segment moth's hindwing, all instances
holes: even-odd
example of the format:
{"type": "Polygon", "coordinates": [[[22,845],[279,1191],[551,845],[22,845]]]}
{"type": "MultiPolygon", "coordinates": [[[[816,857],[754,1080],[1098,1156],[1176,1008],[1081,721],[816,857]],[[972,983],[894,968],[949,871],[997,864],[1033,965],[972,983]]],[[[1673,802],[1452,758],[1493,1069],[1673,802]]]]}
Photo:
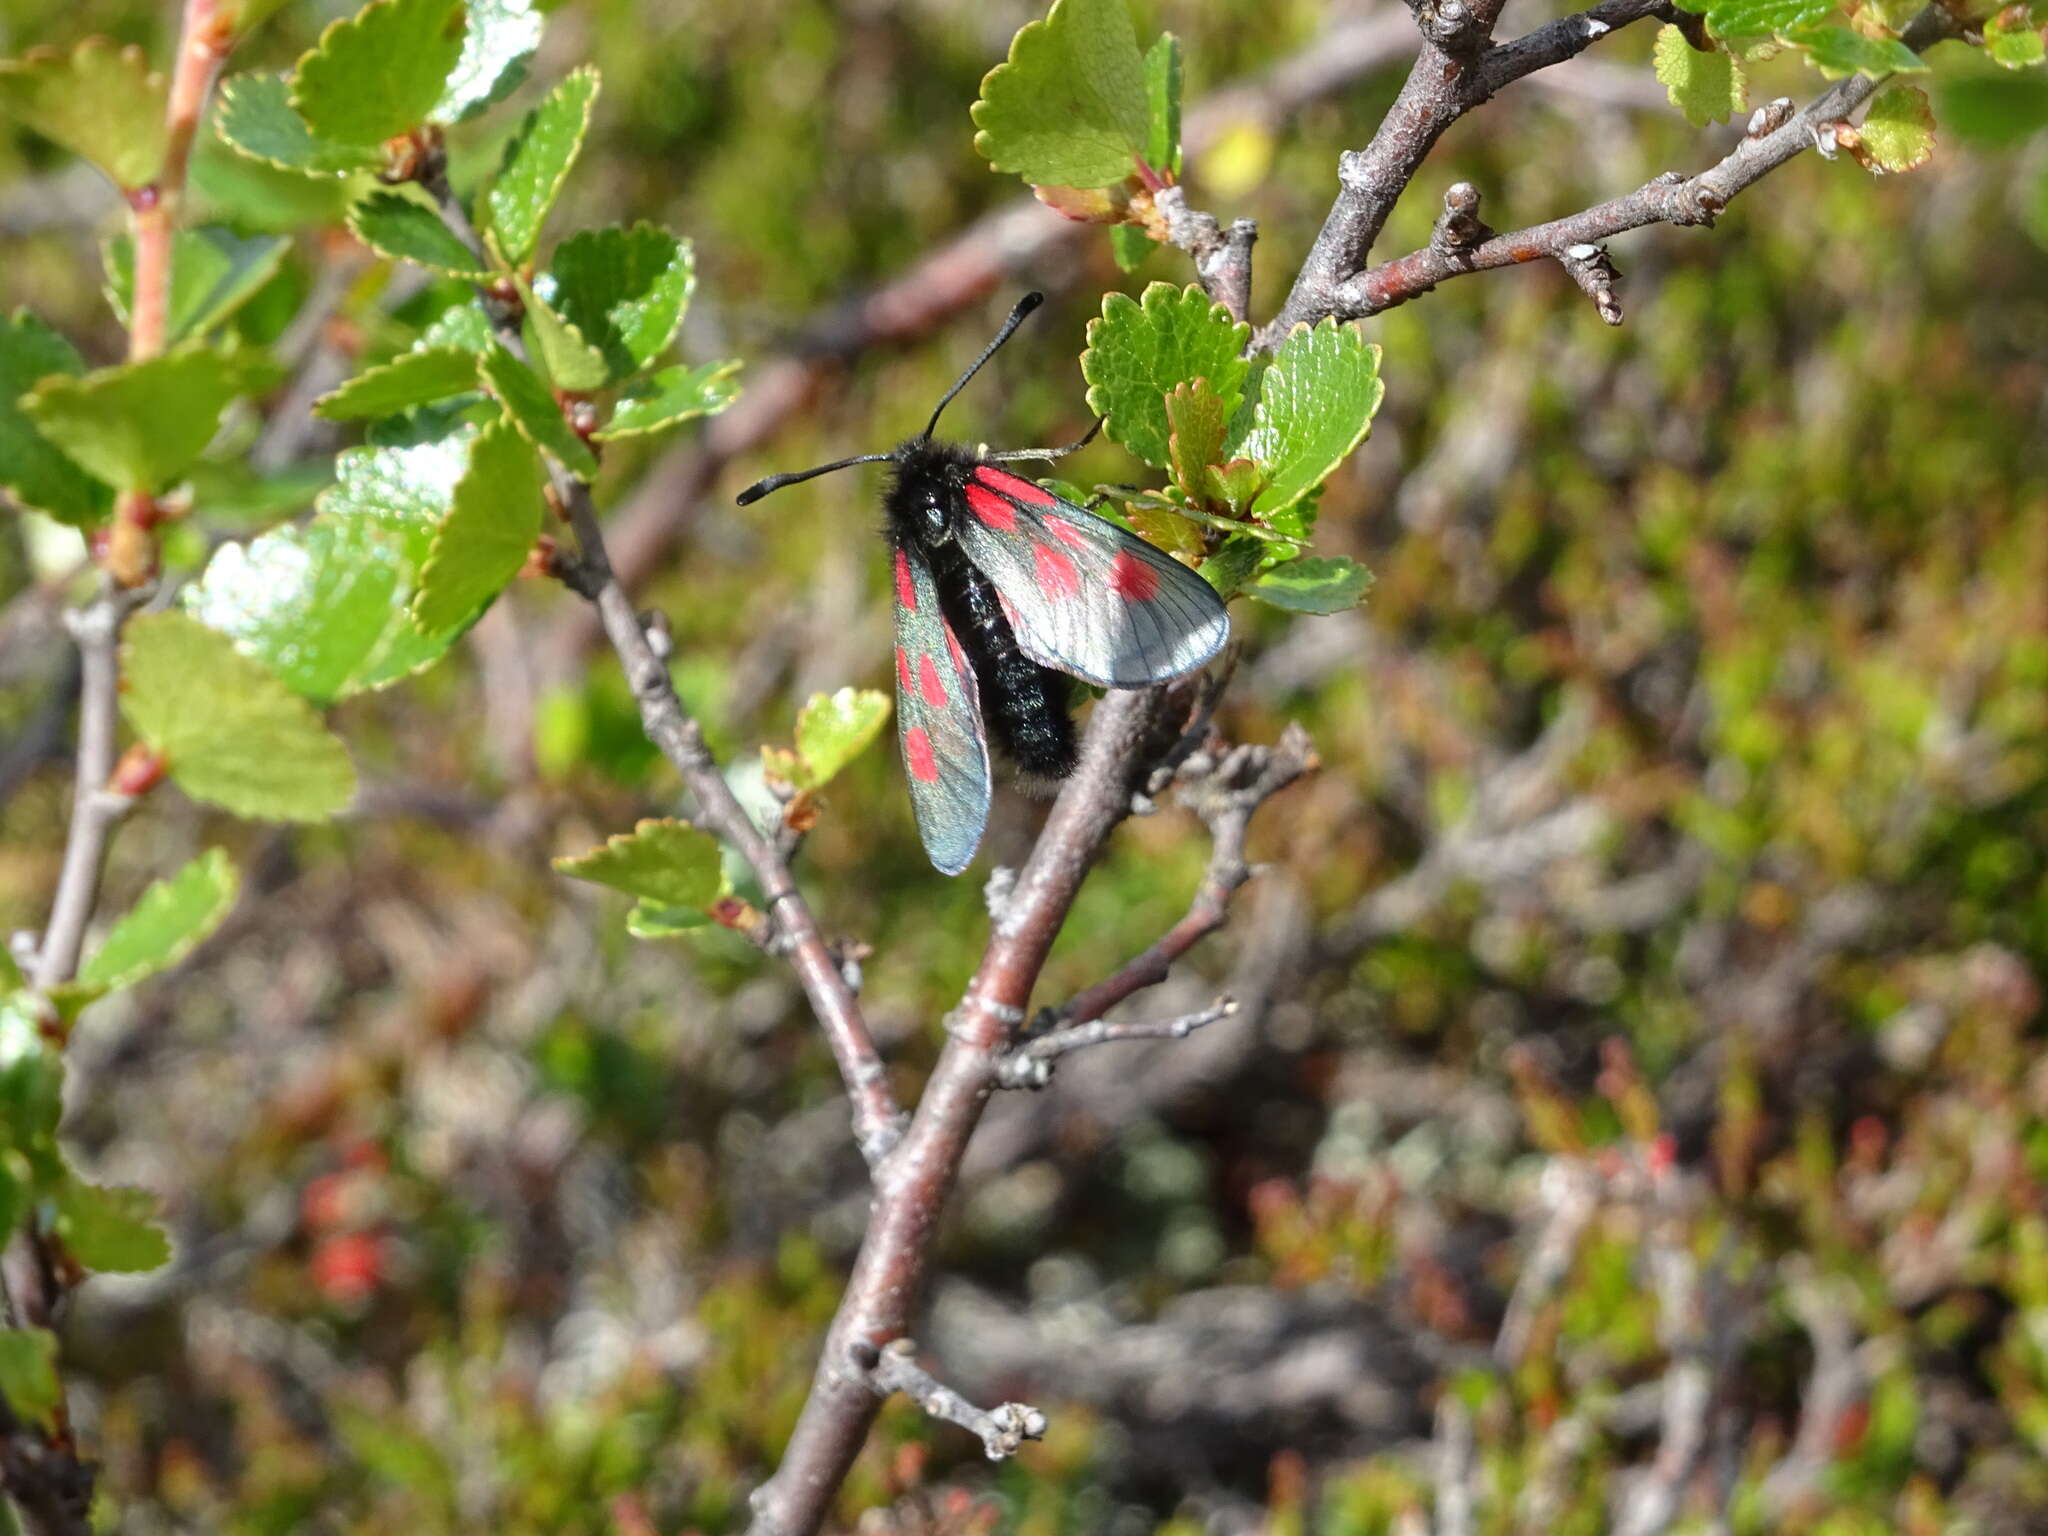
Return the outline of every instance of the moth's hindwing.
{"type": "Polygon", "coordinates": [[[991,795],[989,755],[974,673],[942,611],[930,566],[922,551],[900,542],[893,554],[899,742],[921,838],[935,867],[947,875],[957,874],[971,861],[985,830],[991,795]]]}

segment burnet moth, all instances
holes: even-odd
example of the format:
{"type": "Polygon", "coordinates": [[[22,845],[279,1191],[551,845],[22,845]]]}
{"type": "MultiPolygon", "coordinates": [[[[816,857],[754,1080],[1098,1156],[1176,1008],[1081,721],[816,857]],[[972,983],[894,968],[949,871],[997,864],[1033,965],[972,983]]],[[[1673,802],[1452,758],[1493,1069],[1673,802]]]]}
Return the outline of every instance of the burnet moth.
{"type": "Polygon", "coordinates": [[[1201,576],[1117,525],[1002,467],[1017,460],[1049,460],[1084,446],[1095,433],[1063,448],[990,453],[933,439],[940,414],[1044,298],[1034,291],[1020,300],[993,340],[940,401],[924,431],[894,448],[759,480],[737,497],[746,506],[776,489],[857,464],[889,463],[893,476],[883,499],[893,570],[899,739],[920,834],[934,866],[949,876],[966,868],[982,839],[991,799],[989,737],[1028,775],[1057,779],[1073,771],[1077,749],[1062,673],[1111,688],[1140,688],[1185,674],[1216,655],[1228,637],[1228,616],[1219,595],[1201,576]]]}

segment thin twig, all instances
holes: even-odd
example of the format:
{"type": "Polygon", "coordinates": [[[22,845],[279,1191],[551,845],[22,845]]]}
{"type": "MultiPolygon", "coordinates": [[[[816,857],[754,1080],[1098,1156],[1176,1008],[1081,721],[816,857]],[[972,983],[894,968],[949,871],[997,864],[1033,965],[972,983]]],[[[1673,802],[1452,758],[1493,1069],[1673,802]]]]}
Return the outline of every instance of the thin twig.
{"type": "Polygon", "coordinates": [[[1008,1401],[991,1410],[982,1410],[953,1389],[946,1386],[917,1364],[915,1342],[905,1337],[892,1342],[867,1370],[871,1387],[881,1398],[899,1390],[914,1400],[927,1414],[970,1430],[981,1439],[988,1459],[998,1462],[1016,1454],[1025,1441],[1041,1439],[1048,1424],[1044,1414],[1030,1405],[1008,1401]]]}
{"type": "MultiPolygon", "coordinates": [[[[1760,110],[1756,128],[1717,164],[1690,178],[1667,172],[1634,191],[1565,218],[1489,239],[1473,247],[1447,250],[1433,244],[1330,285],[1308,318],[1360,319],[1413,299],[1452,277],[1550,258],[1559,259],[1607,314],[1612,291],[1612,270],[1600,281],[1598,242],[1647,225],[1709,226],[1737,195],[1817,143],[1817,138],[1870,99],[1885,81],[1856,74],[1836,83],[1803,110],[1789,116],[1760,110]]],[[[1956,21],[1942,6],[1924,9],[1901,36],[1917,53],[1956,33],[1956,21]]]]}
{"type": "Polygon", "coordinates": [[[45,992],[75,976],[97,897],[109,834],[133,801],[110,787],[116,763],[119,676],[118,647],[124,619],[145,599],[145,591],[125,589],[103,576],[98,594],[84,608],[67,613],[64,620],[75,640],[80,660],[79,719],[71,817],[51,913],[40,940],[31,980],[35,989],[45,992]]]}
{"type": "Polygon", "coordinates": [[[1110,976],[1092,986],[1037,1021],[1041,1030],[1094,1021],[1136,992],[1165,981],[1173,964],[1204,938],[1224,926],[1231,898],[1252,876],[1244,851],[1250,820],[1263,803],[1316,765],[1314,750],[1303,728],[1291,723],[1274,746],[1243,745],[1225,750],[1219,745],[1192,755],[1180,766],[1178,799],[1202,818],[1209,831],[1212,849],[1205,873],[1186,914],[1165,935],[1110,976]]]}
{"type": "MultiPolygon", "coordinates": [[[[856,1142],[871,1166],[878,1165],[894,1145],[905,1121],[888,1084],[886,1070],[854,993],[773,840],[762,834],[735,796],[704,741],[701,729],[677,696],[666,664],[612,569],[589,484],[544,455],[551,488],[576,533],[579,555],[556,566],[566,583],[590,600],[619,660],[639,708],[643,729],[694,794],[704,823],[738,850],[763,886],[765,911],[779,931],[776,947],[786,952],[831,1048],[851,1100],[856,1142]]],[[[447,226],[482,260],[484,248],[446,177],[445,160],[436,145],[423,156],[418,181],[434,199],[447,226]]],[[[526,355],[518,321],[503,305],[485,304],[501,343],[523,361],[526,355]]]]}
{"type": "Polygon", "coordinates": [[[1066,1027],[1025,1040],[1005,1054],[994,1069],[995,1085],[1004,1088],[1041,1088],[1049,1084],[1056,1061],[1069,1052],[1101,1044],[1144,1039],[1184,1039],[1200,1028],[1238,1013],[1237,1000],[1224,995],[1206,1009],[1164,1020],[1120,1021],[1098,1020],[1066,1027]]]}
{"type": "Polygon", "coordinates": [[[1259,337],[1261,346],[1271,347],[1294,327],[1339,312],[1334,299],[1340,286],[1361,269],[1394,206],[1441,135],[1460,118],[1508,84],[1578,54],[1595,41],[1637,20],[1669,13],[1672,0],[1608,0],[1505,45],[1486,46],[1503,0],[1440,0],[1417,10],[1425,42],[1402,90],[1365,150],[1344,153],[1339,162],[1340,191],[1281,311],[1259,337]]]}

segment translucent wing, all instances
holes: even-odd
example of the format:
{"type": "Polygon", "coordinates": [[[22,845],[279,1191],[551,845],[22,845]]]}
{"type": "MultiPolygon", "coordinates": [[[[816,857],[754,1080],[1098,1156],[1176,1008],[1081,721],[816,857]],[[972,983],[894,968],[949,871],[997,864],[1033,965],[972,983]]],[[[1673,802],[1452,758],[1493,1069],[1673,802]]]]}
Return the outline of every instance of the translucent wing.
{"type": "Polygon", "coordinates": [[[983,835],[990,803],[990,766],[976,683],[964,654],[941,611],[928,559],[914,548],[893,549],[899,741],[920,836],[935,867],[947,876],[959,873],[970,862],[983,835]]]}
{"type": "Polygon", "coordinates": [[[1036,660],[1105,687],[1139,687],[1187,673],[1217,654],[1229,635],[1228,613],[1216,591],[1196,573],[1122,528],[1002,468],[983,463],[972,471],[964,488],[966,515],[957,519],[957,535],[965,552],[1002,596],[1022,648],[1036,660]]]}

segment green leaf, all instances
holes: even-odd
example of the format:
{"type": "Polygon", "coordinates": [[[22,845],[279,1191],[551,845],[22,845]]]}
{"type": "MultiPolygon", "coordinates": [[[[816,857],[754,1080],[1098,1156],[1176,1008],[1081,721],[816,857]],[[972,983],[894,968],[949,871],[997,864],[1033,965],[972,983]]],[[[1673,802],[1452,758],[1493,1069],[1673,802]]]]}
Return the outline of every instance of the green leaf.
{"type": "Polygon", "coordinates": [[[1385,391],[1378,373],[1379,347],[1365,343],[1355,327],[1327,320],[1316,327],[1299,326],[1284,340],[1262,378],[1260,398],[1251,431],[1236,451],[1256,461],[1270,478],[1254,504],[1255,515],[1266,522],[1316,488],[1364,439],[1385,391]]]}
{"type": "Polygon", "coordinates": [[[83,362],[67,340],[26,310],[18,310],[11,318],[0,320],[0,483],[20,502],[76,527],[91,527],[104,518],[111,504],[111,492],[105,484],[94,479],[43,434],[18,404],[19,398],[50,376],[78,377],[83,371],[83,362]]]}
{"type": "Polygon", "coordinates": [[[196,513],[209,523],[224,523],[246,528],[262,528],[304,508],[331,482],[331,464],[320,459],[268,475],[259,475],[242,460],[221,461],[200,459],[186,475],[196,513]]]}
{"type": "MultiPolygon", "coordinates": [[[[287,238],[263,236],[245,238],[226,228],[179,229],[174,236],[168,321],[169,340],[175,342],[215,329],[274,277],[292,244],[287,238]]],[[[123,322],[127,322],[133,283],[133,241],[123,233],[108,240],[104,253],[110,303],[123,322]]]]}
{"type": "Polygon", "coordinates": [[[42,434],[92,474],[118,488],[158,492],[173,483],[214,438],[223,410],[245,387],[244,361],[195,341],[154,358],[103,369],[77,377],[61,375],[46,379],[20,403],[42,434]]]}
{"type": "Polygon", "coordinates": [[[680,365],[663,370],[629,389],[604,427],[593,434],[598,440],[609,440],[660,431],[687,419],[723,412],[741,392],[736,377],[741,365],[737,360],[703,364],[693,370],[680,365]]]}
{"type": "MultiPolygon", "coordinates": [[[[549,308],[603,354],[610,383],[644,370],[667,348],[678,327],[695,284],[691,244],[649,223],[579,232],[557,247],[550,265],[550,283],[536,285],[549,308]]],[[[557,373],[555,382],[569,388],[573,386],[557,373]]]]}
{"type": "Polygon", "coordinates": [[[144,1189],[119,1186],[98,1186],[70,1177],[57,1189],[55,1232],[71,1255],[89,1269],[105,1273],[141,1273],[156,1269],[170,1260],[169,1238],[155,1222],[156,1196],[144,1189]]]}
{"type": "Polygon", "coordinates": [[[437,400],[480,389],[478,362],[475,353],[450,347],[432,347],[401,354],[388,363],[369,369],[314,403],[314,414],[326,419],[337,420],[387,416],[437,400]]]}
{"type": "Polygon", "coordinates": [[[337,457],[338,481],[320,499],[320,513],[306,526],[281,529],[248,543],[223,545],[183,598],[188,611],[299,695],[321,704],[399,680],[430,664],[445,652],[457,632],[424,633],[413,621],[409,609],[436,531],[452,507],[456,487],[467,469],[473,429],[466,427],[439,439],[405,446],[353,449],[337,457]]]}
{"type": "Polygon", "coordinates": [[[523,569],[548,512],[542,490],[544,476],[536,451],[510,420],[503,418],[484,429],[471,446],[469,467],[456,488],[453,507],[437,533],[412,604],[414,623],[429,632],[463,625],[523,569]]]}
{"type": "Polygon", "coordinates": [[[1169,433],[1164,396],[1179,385],[1201,377],[1231,413],[1237,410],[1249,364],[1240,356],[1250,334],[1249,326],[1232,321],[1223,306],[1212,303],[1199,287],[1153,283],[1138,302],[1115,292],[1104,297],[1101,318],[1090,322],[1081,371],[1089,384],[1089,408],[1108,417],[1108,435],[1146,462],[1163,469],[1169,462],[1169,433]]]}
{"type": "Polygon", "coordinates": [[[1213,554],[1203,561],[1199,571],[1226,600],[1238,594],[1252,578],[1267,555],[1267,545],[1259,539],[1245,534],[1230,536],[1213,554]]]}
{"type": "Polygon", "coordinates": [[[553,456],[564,468],[585,481],[594,479],[599,468],[594,454],[569,424],[545,383],[501,344],[495,342],[481,358],[480,371],[485,382],[529,442],[553,456]]]}
{"type": "Polygon", "coordinates": [[[1933,155],[1935,119],[1927,95],[1915,86],[1895,84],[1887,86],[1874,98],[1859,129],[1862,146],[1878,168],[1891,172],[1906,172],[1924,163],[1933,155]]]}
{"type": "Polygon", "coordinates": [[[1803,28],[1781,34],[1783,41],[1806,52],[1811,62],[1827,76],[1837,78],[1859,73],[1876,77],[1896,73],[1927,72],[1929,65],[1897,38],[1870,38],[1841,25],[1803,28]]]}
{"type": "Polygon", "coordinates": [[[714,921],[705,909],[677,906],[641,899],[629,910],[626,920],[627,931],[636,938],[654,940],[678,936],[710,925],[714,921]]]}
{"type": "Polygon", "coordinates": [[[1835,0],[1714,0],[1704,8],[1708,26],[1718,38],[1739,38],[1770,36],[1818,24],[1836,10],[1835,0]]]}
{"type": "Polygon", "coordinates": [[[290,102],[314,135],[346,144],[372,146],[415,129],[433,113],[464,50],[466,27],[464,0],[373,0],[354,15],[329,25],[314,48],[299,60],[290,85],[290,102]]]}
{"type": "Polygon", "coordinates": [[[793,780],[799,788],[815,790],[824,786],[874,741],[890,715],[890,699],[882,692],[846,687],[830,695],[814,694],[799,714],[795,734],[796,756],[800,764],[799,776],[793,780]]]}
{"type": "Polygon", "coordinates": [[[1212,499],[1207,468],[1222,460],[1226,430],[1233,412],[1228,402],[1216,395],[1205,378],[1178,384],[1164,399],[1168,433],[1168,456],[1174,480],[1191,499],[1199,501],[1212,499]]]}
{"type": "Polygon", "coordinates": [[[321,820],[345,808],[355,792],[355,776],[346,751],[306,703],[258,663],[241,654],[229,638],[179,611],[140,616],[128,624],[123,645],[123,711],[138,735],[163,757],[171,775],[190,796],[243,816],[284,820],[321,820]]]}
{"type": "Polygon", "coordinates": [[[35,48],[20,60],[0,60],[0,112],[20,120],[35,132],[97,166],[119,186],[131,190],[152,183],[161,168],[165,146],[166,90],[163,75],[151,72],[139,47],[121,48],[106,38],[85,39],[67,53],[35,48]]]}
{"type": "Polygon", "coordinates": [[[1178,178],[1181,167],[1181,110],[1183,83],[1182,52],[1178,37],[1164,32],[1144,55],[1149,125],[1145,158],[1150,167],[1178,178]]]}
{"type": "Polygon", "coordinates": [[[1108,230],[1112,253],[1120,271],[1129,274],[1135,272],[1147,257],[1159,246],[1143,229],[1132,225],[1115,225],[1108,230]]]}
{"type": "Polygon", "coordinates": [[[1210,498],[1219,501],[1235,515],[1241,517],[1248,514],[1253,503],[1270,482],[1266,470],[1251,459],[1239,457],[1211,468],[1205,480],[1210,498]]]}
{"type": "Polygon", "coordinates": [[[1983,26],[1985,52],[1994,62],[2008,69],[2019,69],[2040,65],[2048,55],[2048,41],[2041,26],[2036,25],[2031,5],[2013,5],[1993,16],[1983,26]]]}
{"type": "Polygon", "coordinates": [[[538,354],[552,384],[563,391],[588,392],[602,388],[611,375],[604,353],[588,341],[577,326],[562,316],[528,283],[515,279],[524,303],[530,350],[538,354]]]}
{"type": "Polygon", "coordinates": [[[1331,614],[1359,605],[1372,582],[1371,573],[1363,566],[1345,557],[1315,557],[1293,560],[1260,574],[1247,589],[1250,596],[1282,609],[1308,614],[1331,614]]]}
{"type": "Polygon", "coordinates": [[[238,39],[246,36],[285,4],[287,0],[223,0],[216,12],[219,21],[238,39]]]}
{"type": "Polygon", "coordinates": [[[1731,54],[1721,48],[1706,52],[1693,49],[1678,26],[1667,24],[1658,31],[1654,49],[1654,66],[1657,79],[1666,86],[1669,98],[1694,126],[1704,126],[1742,112],[1747,104],[1744,74],[1731,54]]]}
{"type": "Polygon", "coordinates": [[[449,228],[434,209],[411,198],[380,190],[362,199],[350,210],[348,225],[362,242],[388,258],[409,261],[461,279],[479,281],[489,277],[488,265],[449,228]]]}
{"type": "Polygon", "coordinates": [[[975,148],[995,170],[1014,173],[1033,184],[1091,188],[1122,181],[1133,173],[1135,160],[1147,152],[1151,135],[1146,66],[1140,55],[1125,0],[1057,0],[1046,19],[1028,24],[1014,37],[1007,60],[986,75],[971,115],[977,129],[975,148]]]}
{"type": "Polygon", "coordinates": [[[599,75],[594,67],[586,66],[567,75],[542,102],[531,111],[506,146],[495,178],[480,204],[486,233],[503,259],[512,266],[522,265],[532,256],[546,218],[568,177],[587,133],[599,87],[599,75]]]}
{"type": "Polygon", "coordinates": [[[602,884],[657,903],[703,909],[718,897],[723,883],[719,845],[713,836],[687,823],[670,819],[640,821],[632,833],[614,835],[602,846],[582,856],[554,859],[552,868],[565,875],[602,884]]]}
{"type": "Polygon", "coordinates": [[[224,82],[214,124],[219,138],[241,155],[278,169],[304,175],[339,178],[377,165],[382,157],[374,146],[339,143],[316,135],[290,103],[290,80],[278,74],[240,74],[224,82]]]}
{"type": "Polygon", "coordinates": [[[526,63],[539,46],[543,27],[542,14],[529,0],[467,0],[467,24],[460,56],[428,118],[439,123],[454,123],[473,116],[512,93],[526,77],[526,63]]]}
{"type": "Polygon", "coordinates": [[[490,320],[478,303],[469,299],[444,309],[423,331],[414,349],[418,351],[439,348],[455,348],[478,355],[486,351],[495,343],[496,333],[490,320]]]}
{"type": "Polygon", "coordinates": [[[211,934],[232,907],[238,891],[238,875],[225,850],[214,847],[190,862],[174,876],[152,883],[79,970],[78,980],[110,991],[125,988],[174,965],[211,934]]]}
{"type": "Polygon", "coordinates": [[[57,1344],[54,1335],[43,1329],[0,1329],[0,1394],[18,1417],[47,1431],[55,1430],[55,1413],[63,1398],[57,1367],[57,1344]]]}

